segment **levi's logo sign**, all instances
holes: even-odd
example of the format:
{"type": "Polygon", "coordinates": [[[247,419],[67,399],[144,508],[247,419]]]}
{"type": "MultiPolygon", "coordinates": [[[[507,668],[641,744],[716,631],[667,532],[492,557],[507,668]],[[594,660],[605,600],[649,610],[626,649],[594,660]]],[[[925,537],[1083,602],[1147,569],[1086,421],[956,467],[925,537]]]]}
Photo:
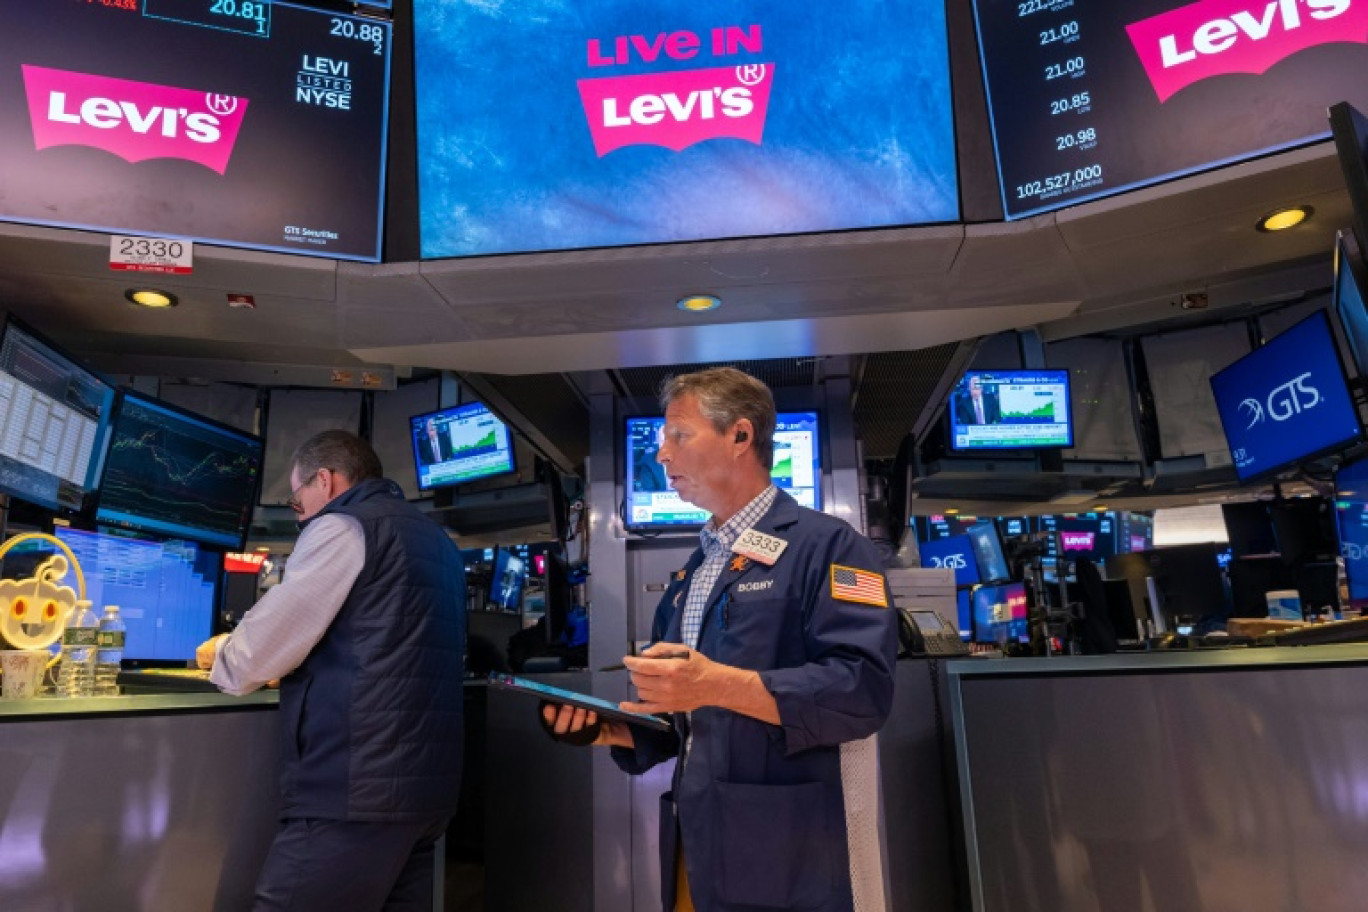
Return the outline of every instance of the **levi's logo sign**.
{"type": "MultiPolygon", "coordinates": [[[[761,144],[774,72],[773,63],[745,63],[737,65],[582,79],[577,83],[596,152],[600,157],[628,145],[656,145],[678,151],[707,140],[730,137],[761,144]]],[[[606,47],[597,38],[588,41],[587,60],[591,68],[636,63],[653,64],[665,57],[671,61],[692,60],[704,51],[705,40],[694,32],[678,31],[648,39],[641,35],[622,36],[606,47]]],[[[733,26],[711,29],[706,45],[714,59],[723,59],[763,51],[762,27],[755,25],[744,28],[733,26]]]]}
{"type": "Polygon", "coordinates": [[[1310,410],[1324,401],[1318,390],[1307,382],[1313,373],[1306,372],[1274,388],[1267,397],[1266,406],[1257,398],[1250,397],[1241,401],[1239,408],[1249,420],[1246,431],[1265,421],[1265,417],[1270,417],[1276,422],[1283,422],[1304,411],[1310,410]]]}
{"type": "Polygon", "coordinates": [[[1065,531],[1060,533],[1062,550],[1066,552],[1071,551],[1090,551],[1094,548],[1095,533],[1089,532],[1065,531]]]}
{"type": "Polygon", "coordinates": [[[101,149],[133,163],[156,158],[178,158],[198,163],[222,175],[226,170],[249,101],[245,98],[26,65],[22,67],[36,150],[63,145],[81,145],[101,149]]]}
{"type": "Polygon", "coordinates": [[[1161,103],[1188,86],[1214,76],[1238,73],[1262,74],[1278,62],[1299,51],[1330,42],[1368,43],[1368,0],[1203,0],[1125,27],[1161,103]]]}

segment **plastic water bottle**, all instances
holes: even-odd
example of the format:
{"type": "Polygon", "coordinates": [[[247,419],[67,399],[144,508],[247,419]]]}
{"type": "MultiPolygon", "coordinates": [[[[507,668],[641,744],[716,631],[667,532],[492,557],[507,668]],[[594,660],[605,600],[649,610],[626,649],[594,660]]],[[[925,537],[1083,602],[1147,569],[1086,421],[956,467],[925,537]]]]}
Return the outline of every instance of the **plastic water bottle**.
{"type": "Polygon", "coordinates": [[[117,678],[121,668],[125,639],[125,626],[119,614],[119,608],[115,605],[106,605],[98,626],[96,660],[94,676],[94,691],[96,695],[107,696],[116,696],[120,693],[117,678]]]}
{"type": "Polygon", "coordinates": [[[87,697],[94,694],[94,670],[98,632],[98,620],[91,608],[91,601],[82,599],[78,601],[74,612],[63,633],[62,642],[62,659],[59,671],[58,695],[71,697],[87,697]]]}

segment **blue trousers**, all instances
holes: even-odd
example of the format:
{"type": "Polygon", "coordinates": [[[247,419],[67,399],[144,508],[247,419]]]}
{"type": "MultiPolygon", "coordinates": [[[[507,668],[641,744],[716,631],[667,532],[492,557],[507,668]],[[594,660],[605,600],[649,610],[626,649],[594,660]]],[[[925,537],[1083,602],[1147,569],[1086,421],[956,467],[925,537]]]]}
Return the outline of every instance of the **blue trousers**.
{"type": "Polygon", "coordinates": [[[257,882],[253,912],[336,912],[344,909],[350,912],[431,912],[433,907],[434,844],[445,830],[447,820],[419,822],[380,823],[313,819],[285,819],[271,846],[257,882]]]}

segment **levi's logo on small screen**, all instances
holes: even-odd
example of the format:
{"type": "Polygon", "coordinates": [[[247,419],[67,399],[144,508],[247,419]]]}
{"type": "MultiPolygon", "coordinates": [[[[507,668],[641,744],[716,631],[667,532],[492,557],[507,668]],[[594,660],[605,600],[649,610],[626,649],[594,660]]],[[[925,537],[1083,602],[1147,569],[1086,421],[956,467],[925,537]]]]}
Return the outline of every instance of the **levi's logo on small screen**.
{"type": "Polygon", "coordinates": [[[1095,540],[1095,532],[1061,531],[1060,536],[1062,550],[1066,552],[1073,551],[1093,551],[1095,540]]]}
{"type": "Polygon", "coordinates": [[[1261,74],[1292,54],[1319,45],[1334,42],[1368,43],[1368,0],[1204,0],[1128,25],[1126,29],[1161,103],[1186,87],[1211,77],[1238,73],[1261,74]]]}
{"type": "Polygon", "coordinates": [[[747,26],[718,26],[704,36],[690,31],[661,32],[651,37],[643,35],[619,36],[608,41],[593,37],[587,41],[587,66],[596,69],[636,63],[661,67],[660,71],[643,74],[606,76],[579,79],[578,86],[596,152],[600,157],[628,145],[657,145],[677,152],[700,142],[728,136],[761,145],[775,65],[749,59],[763,51],[763,31],[759,23],[747,26]],[[680,63],[692,63],[704,58],[735,65],[679,69],[680,63]]]}
{"type": "Polygon", "coordinates": [[[36,150],[63,145],[83,145],[107,151],[131,163],[157,158],[177,158],[195,162],[221,174],[225,172],[249,103],[247,98],[28,65],[22,68],[36,150]]]}

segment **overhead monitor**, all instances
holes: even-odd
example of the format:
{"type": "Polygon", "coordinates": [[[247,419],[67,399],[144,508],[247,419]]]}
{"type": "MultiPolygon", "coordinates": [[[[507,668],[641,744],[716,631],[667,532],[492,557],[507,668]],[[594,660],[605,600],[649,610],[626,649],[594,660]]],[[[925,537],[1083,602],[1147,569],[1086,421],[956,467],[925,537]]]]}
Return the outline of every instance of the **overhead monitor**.
{"type": "Polygon", "coordinates": [[[966,586],[980,582],[981,577],[975,557],[973,541],[969,534],[953,536],[921,544],[919,548],[920,563],[923,568],[952,569],[955,575],[955,585],[966,586]]]}
{"type": "Polygon", "coordinates": [[[123,392],[113,424],[109,452],[101,482],[96,517],[97,523],[194,541],[231,550],[241,550],[247,539],[261,476],[263,440],[257,436],[132,391],[123,392]]]}
{"type": "Polygon", "coordinates": [[[1067,448],[1073,446],[1072,413],[1068,370],[978,370],[966,372],[951,395],[950,406],[951,448],[959,452],[1032,448],[1067,448]]]}
{"type": "Polygon", "coordinates": [[[1353,232],[1357,239],[1358,264],[1368,266],[1365,256],[1368,252],[1368,118],[1348,102],[1340,102],[1329,107],[1329,120],[1340,164],[1355,217],[1353,232]]]}
{"type": "Polygon", "coordinates": [[[411,417],[410,429],[418,487],[424,491],[463,483],[516,471],[515,449],[509,427],[482,403],[474,402],[411,417]]]}
{"type": "Polygon", "coordinates": [[[1362,458],[1352,463],[1340,466],[1335,476],[1335,503],[1340,555],[1343,557],[1349,589],[1350,606],[1361,611],[1368,608],[1368,458],[1362,458]]]}
{"type": "MultiPolygon", "coordinates": [[[[710,513],[683,501],[669,485],[664,469],[656,460],[665,419],[659,416],[627,417],[625,425],[624,472],[625,524],[630,529],[642,529],[697,526],[707,522],[710,513]]],[[[801,505],[820,510],[822,469],[818,413],[813,410],[777,413],[771,479],[775,485],[789,494],[801,505]]]]}
{"type": "Polygon", "coordinates": [[[1343,74],[1368,72],[1362,10],[1348,0],[1288,0],[1251,3],[1178,0],[1084,3],[1055,0],[975,0],[974,7],[1005,214],[1010,220],[1068,206],[1328,138],[1325,108],[1346,98],[1361,106],[1368,101],[1368,84],[1343,74]]]}
{"type": "Polygon", "coordinates": [[[986,583],[1005,582],[1011,578],[1010,570],[1004,554],[1003,546],[995,524],[991,522],[985,522],[969,528],[967,535],[970,541],[980,580],[986,583]]]}
{"type": "Polygon", "coordinates": [[[8,0],[0,24],[0,220],[172,239],[172,245],[130,241],[111,252],[129,257],[186,255],[185,240],[339,259],[380,260],[391,34],[388,21],[264,0],[104,0],[100,2],[8,0]]]}
{"type": "Polygon", "coordinates": [[[212,635],[223,555],[183,540],[156,541],[57,527],[56,536],[72,550],[83,570],[88,596],[98,611],[105,605],[117,605],[126,627],[124,658],[136,664],[146,661],[186,662],[194,657],[196,648],[212,635]]]}
{"type": "Polygon", "coordinates": [[[115,387],[10,315],[0,336],[0,492],[52,510],[80,511],[98,483],[108,439],[109,423],[115,397],[115,387]]]}
{"type": "Polygon", "coordinates": [[[1337,232],[1334,261],[1333,303],[1349,346],[1356,373],[1361,379],[1368,378],[1368,292],[1368,266],[1353,236],[1337,232]]]}
{"type": "Polygon", "coordinates": [[[671,5],[637,0],[569,4],[540,1],[500,5],[474,0],[414,0],[414,54],[422,257],[429,258],[649,244],[953,222],[960,218],[945,6],[942,0],[859,0],[838,4],[713,0],[671,5]]]}
{"type": "Polygon", "coordinates": [[[1024,583],[1018,582],[992,586],[980,586],[972,591],[974,638],[975,642],[1004,644],[1029,642],[1029,628],[1027,594],[1024,583]]]}
{"type": "Polygon", "coordinates": [[[1238,479],[1243,483],[1269,476],[1289,466],[1346,447],[1362,439],[1363,432],[1326,313],[1321,309],[1209,378],[1238,479]]]}

